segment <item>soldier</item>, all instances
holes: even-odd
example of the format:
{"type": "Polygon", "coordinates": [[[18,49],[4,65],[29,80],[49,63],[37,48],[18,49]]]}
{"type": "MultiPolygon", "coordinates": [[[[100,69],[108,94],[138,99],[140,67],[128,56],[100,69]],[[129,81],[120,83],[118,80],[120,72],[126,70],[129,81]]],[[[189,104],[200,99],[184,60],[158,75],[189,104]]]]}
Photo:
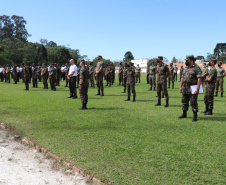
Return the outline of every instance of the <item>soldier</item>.
{"type": "Polygon", "coordinates": [[[37,78],[39,81],[40,83],[41,81],[41,69],[42,71],[40,63],[38,63],[37,70],[37,78]]]}
{"type": "Polygon", "coordinates": [[[114,84],[115,78],[115,67],[112,62],[110,65],[111,70],[110,75],[112,86],[114,84]]]}
{"type": "Polygon", "coordinates": [[[172,89],[174,89],[174,72],[173,71],[175,70],[173,66],[173,63],[171,63],[169,69],[170,73],[168,79],[168,88],[170,88],[170,82],[172,82],[172,89]]]}
{"type": "Polygon", "coordinates": [[[169,75],[169,70],[168,65],[164,64],[163,62],[163,58],[162,56],[158,56],[157,62],[158,64],[156,72],[157,70],[157,89],[158,99],[158,103],[154,106],[160,106],[161,104],[161,91],[163,91],[165,96],[166,102],[165,108],[166,107],[170,106],[169,105],[169,98],[167,90],[167,78],[169,75]]]}
{"type": "Polygon", "coordinates": [[[56,68],[55,70],[54,65],[52,62],[49,73],[49,77],[51,88],[51,90],[56,91],[56,86],[55,88],[56,80],[56,68]]]}
{"type": "Polygon", "coordinates": [[[48,69],[45,63],[43,63],[43,67],[41,71],[41,75],[43,79],[43,81],[44,89],[48,89],[48,81],[47,83],[48,77],[48,69]]]}
{"type": "Polygon", "coordinates": [[[79,88],[79,82],[80,78],[79,80],[80,76],[80,71],[81,67],[79,63],[77,70],[77,88],[79,88]]]}
{"type": "Polygon", "coordinates": [[[125,73],[125,77],[127,78],[127,83],[126,81],[127,87],[127,92],[128,98],[124,101],[130,101],[130,91],[131,89],[133,94],[133,98],[132,102],[135,102],[136,95],[135,88],[135,80],[136,76],[135,69],[132,68],[132,62],[129,62],[128,68],[125,73]]]}
{"type": "Polygon", "coordinates": [[[141,67],[140,69],[139,65],[138,63],[136,69],[135,67],[136,75],[136,84],[139,78],[139,84],[140,82],[140,77],[141,67]]]}
{"type": "Polygon", "coordinates": [[[66,83],[65,87],[68,87],[69,79],[68,80],[67,76],[69,72],[69,65],[70,64],[66,63],[65,75],[65,79],[66,83]]]}
{"type": "Polygon", "coordinates": [[[70,63],[71,63],[67,77],[69,80],[70,96],[67,98],[77,99],[76,81],[76,77],[78,77],[77,69],[77,65],[76,67],[74,59],[70,59],[70,63]]]}
{"type": "Polygon", "coordinates": [[[216,89],[215,93],[216,92],[215,96],[217,97],[218,95],[218,91],[220,85],[221,93],[221,97],[223,97],[223,86],[224,78],[226,75],[225,70],[222,66],[222,62],[221,61],[218,65],[217,74],[216,89]]]}
{"type": "Polygon", "coordinates": [[[203,67],[201,71],[202,71],[202,83],[203,89],[205,85],[206,87],[206,80],[205,82],[206,77],[208,74],[208,68],[206,67],[206,63],[203,63],[203,67]]]}
{"type": "Polygon", "coordinates": [[[125,63],[123,70],[123,81],[124,91],[121,93],[126,93],[126,88],[127,78],[125,74],[126,74],[127,67],[127,63],[125,63]]]}
{"type": "Polygon", "coordinates": [[[7,64],[6,69],[6,79],[7,83],[10,83],[10,68],[9,64],[7,64]]]}
{"type": "Polygon", "coordinates": [[[96,69],[96,75],[95,73],[97,86],[98,90],[98,93],[96,95],[104,96],[103,90],[104,92],[103,83],[103,67],[102,56],[98,56],[98,61],[96,69]],[[100,95],[100,89],[102,93],[100,95]]]}
{"type": "Polygon", "coordinates": [[[176,64],[174,67],[173,75],[175,75],[173,77],[174,81],[177,81],[177,74],[178,68],[176,64]]]}
{"type": "Polygon", "coordinates": [[[89,77],[91,85],[91,87],[95,88],[94,80],[93,73],[94,75],[94,71],[93,62],[91,62],[89,68],[89,77]]]}
{"type": "Polygon", "coordinates": [[[87,109],[86,104],[87,106],[88,99],[88,95],[89,79],[89,72],[87,68],[85,68],[85,61],[83,60],[80,61],[81,68],[80,73],[79,90],[81,100],[82,104],[82,105],[83,106],[78,109],[81,110],[87,109]]]}
{"type": "Polygon", "coordinates": [[[154,86],[154,90],[155,92],[156,84],[156,69],[157,69],[155,65],[154,67],[154,62],[150,63],[150,66],[148,72],[149,70],[148,75],[149,75],[150,89],[149,90],[151,91],[153,86],[154,86]]]}
{"type": "Polygon", "coordinates": [[[184,68],[182,67],[184,66],[181,66],[180,73],[180,82],[182,77],[182,76],[184,68]]]}
{"type": "Polygon", "coordinates": [[[111,88],[112,80],[112,69],[110,65],[110,63],[108,63],[106,68],[105,73],[107,84],[106,86],[108,86],[108,84],[111,88]]]}
{"type": "Polygon", "coordinates": [[[17,67],[13,61],[12,64],[12,73],[14,81],[14,84],[17,84],[17,67]]]}
{"type": "Polygon", "coordinates": [[[28,91],[29,89],[29,77],[30,79],[29,67],[26,62],[24,62],[23,71],[25,85],[25,89],[23,90],[28,91]]]}
{"type": "Polygon", "coordinates": [[[32,78],[33,84],[33,88],[38,88],[37,81],[37,77],[38,75],[37,74],[38,72],[36,67],[34,63],[32,65],[32,78]]]}
{"type": "Polygon", "coordinates": [[[121,82],[123,86],[123,69],[122,62],[120,62],[119,69],[118,77],[119,79],[119,85],[121,85],[121,82]]]}
{"type": "Polygon", "coordinates": [[[149,72],[150,68],[149,70],[150,65],[151,64],[147,63],[146,76],[147,84],[151,83],[149,81],[149,72]]]}
{"type": "Polygon", "coordinates": [[[54,65],[56,66],[56,86],[60,86],[61,72],[60,65],[58,64],[54,65]]]}
{"type": "Polygon", "coordinates": [[[183,114],[179,117],[177,118],[186,118],[189,105],[189,100],[191,105],[193,113],[193,120],[191,121],[197,121],[197,116],[198,108],[197,97],[198,99],[199,90],[201,83],[201,79],[202,75],[201,74],[201,70],[198,65],[197,65],[194,63],[195,59],[193,55],[189,56],[188,56],[185,63],[186,64],[186,68],[184,70],[181,80],[180,84],[180,88],[179,90],[182,94],[182,101],[183,107],[182,105],[183,114]],[[192,95],[191,91],[191,86],[193,85],[197,85],[197,88],[192,95]]]}
{"type": "Polygon", "coordinates": [[[204,97],[204,101],[206,109],[201,113],[204,113],[204,115],[210,115],[214,114],[212,113],[214,97],[215,84],[217,80],[217,71],[215,67],[215,65],[217,62],[217,60],[215,59],[211,59],[209,63],[209,65],[211,68],[209,72],[207,78],[206,76],[206,80],[208,83],[206,89],[205,95],[204,97]]]}

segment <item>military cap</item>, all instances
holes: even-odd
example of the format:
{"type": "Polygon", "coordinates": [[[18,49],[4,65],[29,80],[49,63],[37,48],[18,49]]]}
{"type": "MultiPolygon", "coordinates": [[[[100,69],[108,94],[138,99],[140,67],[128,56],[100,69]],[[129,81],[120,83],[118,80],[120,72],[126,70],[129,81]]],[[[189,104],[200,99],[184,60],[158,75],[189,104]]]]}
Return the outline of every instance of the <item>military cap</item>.
{"type": "Polygon", "coordinates": [[[158,56],[158,60],[159,59],[163,60],[163,56],[158,56]]]}

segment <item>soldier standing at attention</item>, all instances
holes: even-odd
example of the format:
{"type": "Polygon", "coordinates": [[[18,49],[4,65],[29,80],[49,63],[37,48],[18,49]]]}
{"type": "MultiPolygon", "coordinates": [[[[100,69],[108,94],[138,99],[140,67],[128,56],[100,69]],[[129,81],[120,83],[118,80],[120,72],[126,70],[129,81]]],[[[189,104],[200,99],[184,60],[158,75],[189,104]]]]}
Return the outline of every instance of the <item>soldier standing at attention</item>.
{"type": "Polygon", "coordinates": [[[65,87],[68,87],[69,79],[68,80],[67,76],[69,72],[69,65],[70,64],[66,63],[65,75],[65,79],[66,83],[65,87]]]}
{"type": "Polygon", "coordinates": [[[33,88],[38,88],[37,81],[37,72],[38,74],[37,69],[34,63],[32,65],[32,78],[33,84],[33,88]]]}
{"type": "Polygon", "coordinates": [[[174,73],[174,79],[173,77],[174,81],[177,81],[177,74],[178,68],[176,64],[174,67],[173,75],[174,73]]]}
{"type": "Polygon", "coordinates": [[[225,69],[222,67],[222,63],[221,62],[218,64],[217,75],[216,88],[216,92],[215,96],[217,97],[218,95],[218,91],[220,85],[221,93],[221,97],[223,97],[223,88],[224,78],[226,75],[225,69]]]}
{"type": "Polygon", "coordinates": [[[12,73],[14,81],[14,84],[17,84],[17,67],[13,61],[12,64],[12,73]]]}
{"type": "Polygon", "coordinates": [[[51,90],[56,91],[56,86],[55,88],[56,80],[56,68],[55,70],[54,65],[52,62],[49,73],[49,77],[51,88],[51,90]]]}
{"type": "Polygon", "coordinates": [[[85,62],[86,61],[82,60],[80,62],[81,68],[80,73],[79,90],[80,96],[82,104],[82,105],[83,106],[78,109],[81,110],[87,109],[86,104],[87,106],[88,100],[88,95],[89,79],[89,72],[87,68],[85,66],[85,62]]]}
{"type": "Polygon", "coordinates": [[[103,83],[103,67],[102,56],[98,56],[98,61],[96,69],[96,75],[95,73],[97,86],[98,90],[98,93],[96,95],[104,96],[103,90],[104,92],[103,83]],[[100,95],[100,89],[102,93],[100,95]]]}
{"type": "Polygon", "coordinates": [[[45,63],[43,63],[43,67],[41,71],[41,75],[43,79],[43,81],[44,89],[48,89],[48,81],[47,83],[48,77],[48,71],[47,67],[45,63]]]}
{"type": "Polygon", "coordinates": [[[149,75],[150,89],[149,90],[151,91],[153,86],[154,86],[154,90],[155,92],[156,84],[156,69],[157,69],[155,65],[154,67],[154,62],[153,62],[151,63],[150,64],[149,71],[149,75]]]}
{"type": "Polygon", "coordinates": [[[165,108],[166,107],[170,106],[169,105],[169,98],[167,90],[167,78],[169,75],[169,70],[168,65],[164,64],[163,63],[163,58],[162,56],[158,56],[157,62],[158,64],[156,72],[157,70],[157,87],[158,103],[154,106],[160,106],[161,104],[161,92],[163,91],[165,96],[166,102],[165,108]]]}
{"type": "Polygon", "coordinates": [[[126,74],[127,67],[127,63],[125,63],[123,70],[123,81],[124,91],[121,93],[125,93],[126,92],[126,88],[127,78],[125,74],[126,74]]]}
{"type": "Polygon", "coordinates": [[[182,76],[184,68],[182,67],[184,66],[181,66],[180,73],[180,82],[182,77],[182,76]]]}
{"type": "Polygon", "coordinates": [[[56,69],[55,67],[56,71],[56,86],[60,86],[61,73],[61,69],[59,64],[55,64],[56,69]]]}
{"type": "Polygon", "coordinates": [[[29,80],[30,78],[29,67],[26,62],[24,62],[23,71],[25,85],[25,89],[23,90],[28,91],[29,89],[29,80]]]}
{"type": "Polygon", "coordinates": [[[136,69],[132,68],[132,62],[129,62],[128,68],[127,69],[125,73],[125,75],[127,79],[127,92],[128,98],[124,101],[130,101],[130,91],[131,89],[133,94],[133,98],[132,102],[135,102],[136,95],[135,88],[135,81],[136,75],[135,70],[136,69]]]}
{"type": "Polygon", "coordinates": [[[200,89],[202,75],[201,74],[201,70],[198,65],[197,65],[194,63],[195,59],[193,55],[189,56],[188,56],[185,63],[186,67],[184,70],[182,78],[181,77],[180,88],[179,90],[182,94],[182,101],[183,107],[182,105],[183,114],[179,117],[177,118],[186,118],[189,105],[189,100],[191,105],[193,113],[193,120],[191,121],[197,121],[198,104],[197,101],[198,96],[199,92],[199,87],[200,89]],[[191,86],[193,85],[197,85],[197,88],[194,92],[194,94],[191,93],[191,86]]]}
{"type": "Polygon", "coordinates": [[[175,70],[173,66],[173,62],[172,64],[171,62],[169,70],[170,72],[168,80],[168,88],[170,88],[170,83],[172,80],[172,89],[174,89],[174,70],[175,70]]]}
{"type": "Polygon", "coordinates": [[[42,71],[40,63],[38,63],[37,70],[37,78],[39,81],[40,83],[41,81],[41,69],[42,71]]]}
{"type": "Polygon", "coordinates": [[[205,95],[204,97],[204,101],[206,109],[201,113],[204,113],[204,115],[210,115],[214,114],[212,113],[214,97],[215,84],[217,80],[217,71],[215,67],[215,65],[217,62],[217,60],[215,59],[211,59],[209,63],[210,68],[211,68],[209,72],[207,78],[206,76],[206,80],[208,83],[206,89],[205,95]]]}
{"type": "Polygon", "coordinates": [[[80,71],[81,67],[80,64],[79,64],[77,68],[77,87],[78,89],[79,85],[80,71]]]}
{"type": "Polygon", "coordinates": [[[123,86],[123,69],[122,62],[120,62],[119,69],[118,77],[119,79],[119,85],[121,85],[121,82],[123,86]]]}
{"type": "Polygon", "coordinates": [[[201,70],[202,72],[202,83],[203,89],[206,85],[206,80],[205,82],[206,77],[208,74],[208,68],[206,67],[206,63],[203,63],[203,69],[201,70]]]}
{"type": "Polygon", "coordinates": [[[140,77],[141,67],[140,69],[139,65],[138,63],[136,69],[135,67],[136,73],[136,84],[139,78],[139,84],[140,82],[140,77]]]}
{"type": "Polygon", "coordinates": [[[149,72],[150,68],[148,67],[152,64],[147,63],[146,76],[147,84],[151,83],[149,81],[149,76],[150,70],[149,72]]]}
{"type": "Polygon", "coordinates": [[[77,65],[76,67],[74,59],[72,59],[70,60],[71,66],[70,64],[69,72],[67,76],[67,77],[69,80],[70,96],[68,98],[76,99],[77,97],[76,82],[76,77],[78,73],[77,72],[77,65]]]}
{"type": "Polygon", "coordinates": [[[95,88],[94,80],[93,73],[94,75],[94,71],[93,62],[91,62],[89,68],[89,77],[91,85],[91,87],[95,88]]]}
{"type": "Polygon", "coordinates": [[[110,65],[111,70],[110,75],[111,79],[111,83],[113,86],[115,79],[115,67],[112,62],[110,65]]]}

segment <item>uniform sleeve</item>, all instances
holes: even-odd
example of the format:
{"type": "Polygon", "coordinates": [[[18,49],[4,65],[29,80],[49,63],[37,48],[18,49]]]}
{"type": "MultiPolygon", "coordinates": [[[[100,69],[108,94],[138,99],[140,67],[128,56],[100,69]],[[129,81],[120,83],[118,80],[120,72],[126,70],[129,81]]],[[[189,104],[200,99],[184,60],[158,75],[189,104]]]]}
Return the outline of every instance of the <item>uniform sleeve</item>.
{"type": "Polygon", "coordinates": [[[164,65],[167,67],[165,67],[166,69],[166,73],[169,74],[170,74],[170,71],[168,65],[164,65]]]}
{"type": "Polygon", "coordinates": [[[197,71],[197,78],[202,78],[202,72],[200,68],[198,66],[197,71]]]}
{"type": "Polygon", "coordinates": [[[84,71],[82,70],[80,70],[80,79],[84,79],[84,71]]]}

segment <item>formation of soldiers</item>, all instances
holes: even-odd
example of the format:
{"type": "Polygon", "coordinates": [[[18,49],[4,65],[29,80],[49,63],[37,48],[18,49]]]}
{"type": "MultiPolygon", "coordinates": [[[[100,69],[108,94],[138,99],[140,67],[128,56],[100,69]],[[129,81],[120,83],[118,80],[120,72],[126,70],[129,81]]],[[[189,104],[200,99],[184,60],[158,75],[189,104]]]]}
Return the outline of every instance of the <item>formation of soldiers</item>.
{"type": "MultiPolygon", "coordinates": [[[[1,82],[5,81],[6,83],[10,83],[10,79],[13,79],[15,84],[21,79],[25,84],[25,90],[29,91],[29,83],[32,83],[34,88],[38,88],[38,82],[43,82],[44,89],[48,89],[48,79],[50,83],[51,90],[56,91],[56,86],[60,86],[60,81],[65,81],[65,87],[70,87],[70,98],[75,99],[77,98],[76,88],[79,88],[79,91],[82,102],[82,106],[79,110],[87,109],[88,95],[88,86],[95,88],[97,86],[98,93],[96,95],[104,96],[104,87],[103,80],[106,80],[106,86],[111,87],[115,81],[115,67],[113,63],[109,63],[105,66],[102,60],[102,56],[98,56],[98,62],[96,66],[94,66],[92,61],[87,67],[83,59],[79,64],[76,73],[76,78],[77,86],[73,87],[72,94],[71,91],[72,83],[70,80],[69,74],[71,59],[69,64],[67,63],[61,66],[58,64],[52,64],[48,66],[44,62],[42,65],[38,64],[37,67],[35,64],[29,65],[25,62],[20,66],[18,66],[12,62],[12,66],[7,65],[3,66],[0,66],[0,76],[1,82]]],[[[215,67],[217,60],[212,58],[207,66],[204,62],[202,69],[195,63],[196,60],[194,56],[188,56],[186,59],[186,67],[181,66],[180,73],[180,88],[179,90],[182,94],[182,105],[183,114],[179,118],[186,118],[190,100],[193,113],[193,121],[197,121],[197,117],[198,107],[197,100],[200,87],[206,87],[204,102],[207,108],[202,112],[206,115],[212,115],[214,94],[218,97],[218,90],[220,86],[221,96],[223,98],[223,79],[226,74],[225,70],[219,62],[217,70],[215,67]],[[191,90],[191,86],[195,86],[196,90],[192,93],[191,90]]],[[[158,100],[156,106],[161,106],[161,98],[165,98],[166,103],[164,107],[169,107],[169,97],[167,89],[171,87],[171,83],[174,90],[174,81],[177,81],[177,75],[178,67],[172,63],[169,66],[163,63],[163,57],[159,56],[157,60],[157,66],[154,65],[154,61],[147,66],[147,81],[150,85],[149,91],[156,90],[157,88],[157,96],[158,100]],[[156,81],[156,74],[157,76],[157,84],[156,81]]],[[[135,84],[139,82],[140,84],[140,77],[141,69],[138,64],[136,68],[132,62],[124,63],[121,62],[118,67],[118,74],[119,84],[117,85],[123,86],[123,93],[127,93],[128,98],[124,101],[130,101],[131,92],[132,90],[133,97],[132,102],[136,102],[136,97],[135,84]]]]}

